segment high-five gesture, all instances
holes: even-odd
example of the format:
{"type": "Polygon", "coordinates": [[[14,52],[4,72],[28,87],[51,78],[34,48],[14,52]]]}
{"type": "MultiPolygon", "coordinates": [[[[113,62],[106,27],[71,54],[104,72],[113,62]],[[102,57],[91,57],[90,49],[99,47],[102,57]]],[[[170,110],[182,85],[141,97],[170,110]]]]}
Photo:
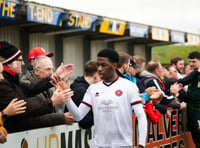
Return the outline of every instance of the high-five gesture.
{"type": "Polygon", "coordinates": [[[74,67],[73,64],[69,64],[63,65],[63,63],[61,63],[61,64],[56,70],[55,74],[61,77],[61,79],[65,78],[66,77],[70,74],[71,74],[74,67]]]}

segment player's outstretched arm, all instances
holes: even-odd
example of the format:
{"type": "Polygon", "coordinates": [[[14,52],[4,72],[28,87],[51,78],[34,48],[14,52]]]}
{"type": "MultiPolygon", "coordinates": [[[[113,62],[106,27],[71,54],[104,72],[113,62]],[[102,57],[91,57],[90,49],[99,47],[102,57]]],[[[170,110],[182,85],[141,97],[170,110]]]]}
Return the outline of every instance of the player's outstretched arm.
{"type": "Polygon", "coordinates": [[[67,108],[69,111],[70,112],[71,112],[75,120],[78,121],[82,120],[90,110],[91,108],[88,106],[82,103],[79,105],[79,107],[76,106],[72,99],[71,99],[67,101],[66,104],[67,108]]]}
{"type": "Polygon", "coordinates": [[[139,137],[139,145],[144,146],[144,148],[146,143],[147,129],[147,122],[146,115],[144,111],[143,106],[140,102],[139,104],[136,104],[132,106],[132,108],[134,111],[138,120],[139,137]]]}

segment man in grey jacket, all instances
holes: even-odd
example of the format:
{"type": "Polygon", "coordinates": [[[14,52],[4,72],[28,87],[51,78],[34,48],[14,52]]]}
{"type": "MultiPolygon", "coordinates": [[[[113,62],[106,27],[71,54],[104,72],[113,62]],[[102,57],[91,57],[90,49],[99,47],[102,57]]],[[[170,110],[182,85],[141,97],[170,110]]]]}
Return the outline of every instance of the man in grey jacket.
{"type": "Polygon", "coordinates": [[[30,98],[43,91],[53,86],[53,82],[58,83],[61,79],[65,77],[72,72],[73,65],[61,65],[61,67],[57,69],[55,73],[50,76],[43,79],[37,81],[37,80],[30,84],[19,82],[19,76],[22,72],[22,67],[24,64],[21,50],[13,45],[5,41],[0,41],[0,55],[3,59],[3,72],[4,80],[0,81],[0,92],[4,92],[0,94],[0,110],[3,110],[14,98],[18,98],[19,100],[23,100],[27,102],[26,107],[27,105],[26,112],[22,114],[7,118],[4,124],[9,133],[14,132],[30,129],[65,124],[65,120],[61,122],[57,120],[57,116],[53,116],[52,110],[54,106],[58,105],[65,102],[67,98],[74,94],[67,89],[62,91],[56,90],[53,95],[50,99],[39,102],[34,102],[31,100],[36,98],[30,98]],[[52,117],[47,118],[51,113],[52,117]]]}
{"type": "MultiPolygon", "coordinates": [[[[33,62],[33,70],[26,71],[28,72],[22,77],[20,81],[30,84],[32,82],[37,81],[35,80],[40,80],[44,78],[53,74],[54,67],[51,59],[47,56],[39,56],[35,58],[33,62]]],[[[74,120],[72,115],[69,112],[65,113],[55,113],[55,107],[54,109],[54,114],[50,114],[45,118],[51,118],[52,116],[56,116],[58,121],[59,119],[61,123],[62,121],[64,125],[65,123],[69,125],[73,124],[74,120]]],[[[51,88],[49,88],[44,91],[40,93],[33,97],[35,98],[30,100],[33,100],[31,101],[41,102],[52,97],[53,93],[53,89],[51,88]]]]}

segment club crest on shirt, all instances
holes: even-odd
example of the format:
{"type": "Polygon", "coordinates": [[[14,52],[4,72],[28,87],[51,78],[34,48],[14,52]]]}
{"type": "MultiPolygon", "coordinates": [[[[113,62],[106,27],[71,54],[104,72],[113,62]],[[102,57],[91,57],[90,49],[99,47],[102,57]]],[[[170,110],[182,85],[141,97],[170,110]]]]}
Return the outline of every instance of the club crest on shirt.
{"type": "Polygon", "coordinates": [[[95,95],[95,97],[98,97],[99,96],[99,92],[96,92],[95,95]]]}
{"type": "Polygon", "coordinates": [[[121,96],[123,94],[122,90],[118,90],[116,91],[115,92],[116,97],[117,96],[121,96]]]}

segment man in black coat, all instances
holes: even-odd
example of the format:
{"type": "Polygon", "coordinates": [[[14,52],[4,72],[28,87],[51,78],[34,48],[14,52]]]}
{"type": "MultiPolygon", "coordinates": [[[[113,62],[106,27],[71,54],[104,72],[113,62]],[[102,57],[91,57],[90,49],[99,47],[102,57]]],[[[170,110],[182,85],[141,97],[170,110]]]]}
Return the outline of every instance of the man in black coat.
{"type": "Polygon", "coordinates": [[[51,81],[58,82],[62,78],[68,75],[72,70],[73,66],[62,67],[62,69],[57,70],[57,74],[53,74],[49,77],[47,77],[41,80],[35,81],[30,84],[20,83],[19,76],[22,72],[22,67],[24,64],[22,57],[22,54],[19,48],[17,48],[13,45],[3,40],[0,44],[0,57],[4,58],[3,65],[4,70],[3,73],[4,79],[0,83],[0,111],[7,106],[13,98],[17,98],[20,100],[25,100],[27,103],[27,108],[24,114],[14,116],[7,119],[4,124],[9,133],[14,132],[30,129],[50,126],[62,124],[55,117],[47,120],[45,116],[52,112],[54,106],[58,105],[65,102],[68,97],[71,97],[72,93],[68,90],[60,91],[55,91],[51,99],[45,100],[41,102],[35,102],[31,101],[29,97],[32,97],[37,94],[53,86],[51,81]],[[63,76],[61,78],[58,76],[63,76]]]}

